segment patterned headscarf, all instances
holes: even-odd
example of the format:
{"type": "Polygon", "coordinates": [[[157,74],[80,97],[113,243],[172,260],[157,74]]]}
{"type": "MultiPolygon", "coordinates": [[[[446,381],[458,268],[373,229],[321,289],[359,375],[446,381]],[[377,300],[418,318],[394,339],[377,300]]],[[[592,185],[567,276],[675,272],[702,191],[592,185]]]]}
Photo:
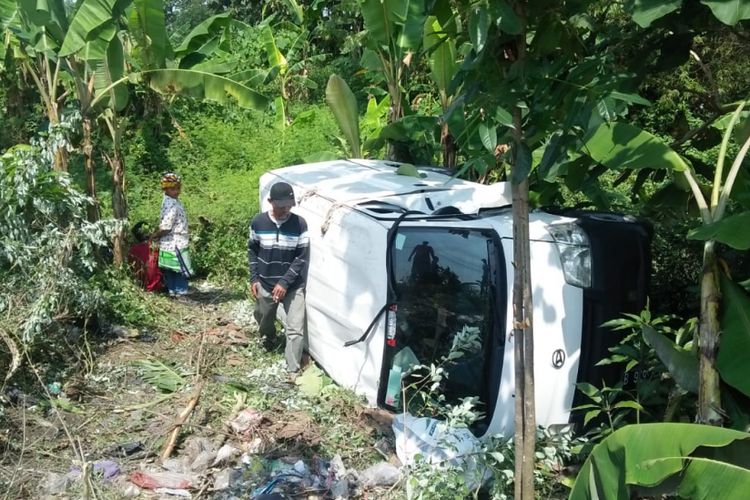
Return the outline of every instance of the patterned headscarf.
{"type": "Polygon", "coordinates": [[[161,185],[162,189],[165,189],[177,187],[181,185],[181,178],[178,174],[171,172],[164,174],[161,179],[161,185]]]}

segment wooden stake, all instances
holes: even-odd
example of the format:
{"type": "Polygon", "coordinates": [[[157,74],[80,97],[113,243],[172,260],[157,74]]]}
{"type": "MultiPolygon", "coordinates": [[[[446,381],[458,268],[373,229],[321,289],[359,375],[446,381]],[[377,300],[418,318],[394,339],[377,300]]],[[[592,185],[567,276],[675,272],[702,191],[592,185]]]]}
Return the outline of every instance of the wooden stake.
{"type": "Polygon", "coordinates": [[[193,391],[187,405],[184,410],[180,413],[175,421],[173,429],[160,455],[160,462],[165,461],[171,455],[179,435],[180,429],[192,412],[197,404],[204,384],[204,382],[200,381],[193,391]]]}

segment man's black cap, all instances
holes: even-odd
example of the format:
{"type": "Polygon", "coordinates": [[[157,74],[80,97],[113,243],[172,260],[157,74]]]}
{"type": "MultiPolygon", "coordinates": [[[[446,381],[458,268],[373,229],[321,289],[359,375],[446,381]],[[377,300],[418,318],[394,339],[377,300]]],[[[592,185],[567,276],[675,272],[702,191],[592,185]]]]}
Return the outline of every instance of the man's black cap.
{"type": "Polygon", "coordinates": [[[292,186],[285,182],[277,182],[271,187],[269,199],[275,204],[279,206],[290,207],[296,204],[292,186]]]}

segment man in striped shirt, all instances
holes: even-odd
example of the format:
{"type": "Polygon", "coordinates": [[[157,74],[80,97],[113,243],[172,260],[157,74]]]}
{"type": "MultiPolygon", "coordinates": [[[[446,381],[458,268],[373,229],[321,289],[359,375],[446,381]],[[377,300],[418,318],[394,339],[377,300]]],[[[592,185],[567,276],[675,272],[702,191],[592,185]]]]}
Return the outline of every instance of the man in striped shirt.
{"type": "Polygon", "coordinates": [[[254,315],[259,325],[260,334],[267,348],[272,347],[276,336],[275,322],[278,306],[282,303],[285,313],[285,333],[286,337],[285,356],[287,371],[293,374],[299,372],[304,345],[305,291],[309,258],[309,240],[306,220],[290,211],[295,204],[293,189],[288,183],[278,182],[271,187],[269,201],[273,209],[256,216],[251,222],[248,246],[248,255],[251,279],[251,292],[256,301],[254,315]]]}

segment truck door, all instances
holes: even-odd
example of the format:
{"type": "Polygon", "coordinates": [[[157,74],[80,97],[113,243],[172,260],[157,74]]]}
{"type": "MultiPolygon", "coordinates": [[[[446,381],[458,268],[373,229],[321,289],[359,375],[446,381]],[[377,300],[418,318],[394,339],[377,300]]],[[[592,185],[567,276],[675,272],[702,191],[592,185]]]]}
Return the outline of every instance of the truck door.
{"type": "Polygon", "coordinates": [[[386,342],[378,403],[397,411],[405,409],[414,413],[420,412],[424,400],[415,393],[429,370],[417,366],[434,366],[444,371],[443,380],[430,395],[437,400],[439,394],[445,397],[445,402],[455,404],[465,397],[478,397],[478,410],[484,412],[485,418],[474,431],[482,432],[481,426],[488,422],[496,401],[502,368],[506,303],[506,281],[503,251],[495,233],[489,230],[448,227],[406,227],[399,227],[390,249],[390,275],[392,287],[387,321],[391,326],[386,342]]]}

